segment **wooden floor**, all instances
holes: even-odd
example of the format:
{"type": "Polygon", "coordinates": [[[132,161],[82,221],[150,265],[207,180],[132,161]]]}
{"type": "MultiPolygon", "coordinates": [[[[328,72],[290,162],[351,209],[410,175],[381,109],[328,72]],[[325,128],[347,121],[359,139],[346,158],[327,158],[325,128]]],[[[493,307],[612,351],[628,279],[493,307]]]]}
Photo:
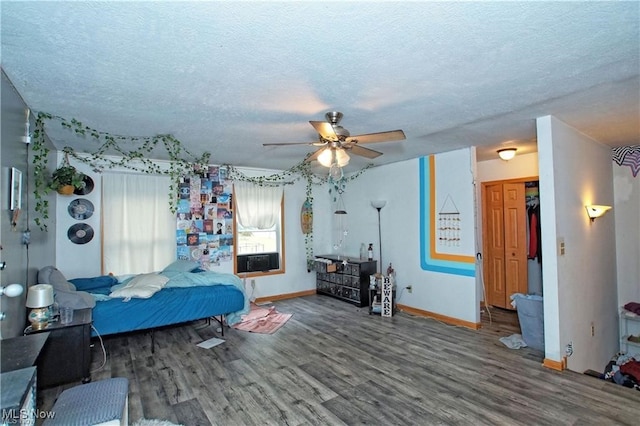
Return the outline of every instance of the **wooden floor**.
{"type": "MultiPolygon", "coordinates": [[[[225,329],[224,343],[211,349],[198,348],[196,343],[218,336],[215,323],[209,326],[202,322],[155,331],[156,349],[152,355],[150,334],[138,333],[104,338],[106,365],[92,375],[94,381],[111,377],[126,377],[130,380],[129,417],[131,424],[140,418],[162,419],[189,426],[194,425],[457,425],[589,425],[640,424],[640,392],[582,374],[549,370],[541,366],[543,353],[530,349],[510,350],[497,339],[519,332],[516,315],[493,309],[491,320],[483,313],[483,327],[478,331],[447,325],[431,319],[399,313],[392,318],[371,317],[366,308],[360,309],[327,296],[308,296],[274,303],[279,312],[294,314],[284,327],[271,336],[225,329]]],[[[40,391],[39,409],[50,410],[57,395],[70,385],[40,391]]],[[[93,351],[93,368],[98,369],[103,362],[102,350],[97,339],[93,351]]]]}

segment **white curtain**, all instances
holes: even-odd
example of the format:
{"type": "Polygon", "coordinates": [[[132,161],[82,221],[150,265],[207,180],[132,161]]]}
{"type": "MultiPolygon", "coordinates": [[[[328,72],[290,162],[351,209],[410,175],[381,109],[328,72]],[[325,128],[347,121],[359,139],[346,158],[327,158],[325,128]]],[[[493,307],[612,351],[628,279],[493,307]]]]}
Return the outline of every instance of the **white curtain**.
{"type": "Polygon", "coordinates": [[[176,259],[176,216],[170,211],[169,198],[170,177],[164,176],[105,173],[102,178],[103,238],[103,252],[104,272],[119,275],[159,271],[176,259]]]}
{"type": "Polygon", "coordinates": [[[245,228],[270,229],[279,221],[283,191],[283,186],[261,186],[246,182],[236,182],[234,185],[234,194],[236,203],[238,219],[239,223],[245,228]]]}

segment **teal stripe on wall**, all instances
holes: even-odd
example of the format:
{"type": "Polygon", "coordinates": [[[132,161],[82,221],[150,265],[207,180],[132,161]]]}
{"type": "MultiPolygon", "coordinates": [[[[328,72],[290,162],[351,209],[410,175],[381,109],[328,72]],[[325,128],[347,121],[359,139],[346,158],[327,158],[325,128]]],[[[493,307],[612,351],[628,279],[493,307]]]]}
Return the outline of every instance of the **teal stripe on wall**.
{"type": "Polygon", "coordinates": [[[430,174],[428,157],[420,157],[419,162],[420,196],[420,252],[421,266],[422,270],[457,275],[475,277],[475,263],[468,263],[449,261],[436,259],[432,259],[430,253],[430,244],[431,240],[430,229],[431,212],[430,199],[430,174]]]}

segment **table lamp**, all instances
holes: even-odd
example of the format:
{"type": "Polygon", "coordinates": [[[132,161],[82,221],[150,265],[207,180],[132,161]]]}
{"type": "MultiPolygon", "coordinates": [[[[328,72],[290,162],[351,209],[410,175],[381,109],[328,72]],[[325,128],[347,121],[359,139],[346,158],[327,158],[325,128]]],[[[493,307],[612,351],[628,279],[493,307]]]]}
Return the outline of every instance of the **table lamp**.
{"type": "Polygon", "coordinates": [[[27,295],[26,306],[32,309],[28,315],[28,319],[30,322],[33,330],[40,330],[46,328],[50,319],[50,311],[49,307],[54,304],[53,287],[49,284],[37,284],[29,287],[27,295]]]}

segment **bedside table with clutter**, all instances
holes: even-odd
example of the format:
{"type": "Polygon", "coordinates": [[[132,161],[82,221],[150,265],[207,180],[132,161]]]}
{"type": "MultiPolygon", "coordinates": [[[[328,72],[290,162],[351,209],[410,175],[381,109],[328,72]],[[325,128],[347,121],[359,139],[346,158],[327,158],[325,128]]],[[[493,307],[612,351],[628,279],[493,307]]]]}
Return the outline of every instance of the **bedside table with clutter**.
{"type": "Polygon", "coordinates": [[[89,308],[72,311],[72,318],[66,318],[71,322],[65,323],[58,317],[54,317],[54,321],[50,321],[45,328],[36,331],[30,326],[25,329],[24,335],[32,335],[47,332],[49,337],[37,361],[38,389],[72,382],[80,380],[84,383],[91,381],[90,372],[91,353],[90,349],[92,310],[89,308]]]}

